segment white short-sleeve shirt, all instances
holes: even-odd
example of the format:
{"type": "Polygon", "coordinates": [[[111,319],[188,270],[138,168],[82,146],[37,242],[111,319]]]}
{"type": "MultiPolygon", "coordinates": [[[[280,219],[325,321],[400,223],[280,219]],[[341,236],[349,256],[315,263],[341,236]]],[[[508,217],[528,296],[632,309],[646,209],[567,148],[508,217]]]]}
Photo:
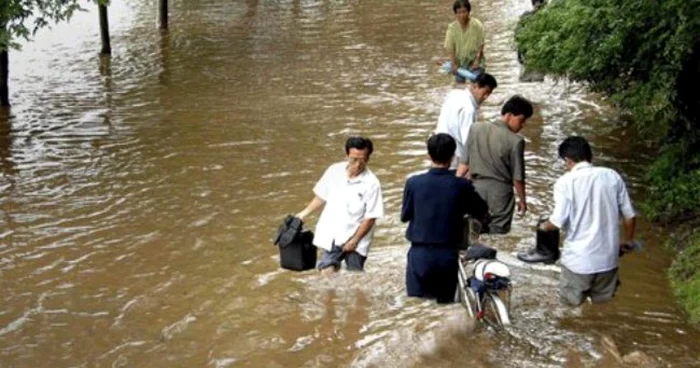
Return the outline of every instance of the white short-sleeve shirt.
{"type": "Polygon", "coordinates": [[[617,267],[619,259],[620,231],[621,216],[628,219],[636,216],[624,182],[618,173],[611,169],[593,166],[587,162],[580,162],[556,181],[554,188],[555,207],[548,221],[567,232],[561,258],[562,264],[573,272],[580,274],[591,274],[609,271],[617,267]]]}
{"type": "MultiPolygon", "coordinates": [[[[330,166],[316,184],[313,190],[316,196],[325,201],[325,206],[321,214],[316,227],[313,244],[318,247],[330,251],[333,244],[341,246],[351,238],[365,219],[380,219],[384,215],[382,195],[379,180],[367,167],[361,174],[354,178],[349,178],[346,170],[348,162],[340,162],[330,166]]],[[[367,256],[373,234],[373,229],[359,241],[356,251],[363,256],[367,256]]]]}
{"type": "Polygon", "coordinates": [[[455,155],[449,169],[456,169],[465,149],[470,128],[472,124],[476,121],[478,106],[471,91],[468,89],[453,89],[447,95],[441,109],[435,133],[447,133],[455,139],[456,145],[455,155]]]}

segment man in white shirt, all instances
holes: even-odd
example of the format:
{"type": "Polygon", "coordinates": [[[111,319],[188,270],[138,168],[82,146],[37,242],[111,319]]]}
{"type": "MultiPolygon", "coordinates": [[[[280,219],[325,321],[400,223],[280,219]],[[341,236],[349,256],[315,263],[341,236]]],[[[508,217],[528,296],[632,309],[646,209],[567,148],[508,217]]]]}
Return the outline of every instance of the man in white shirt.
{"type": "Polygon", "coordinates": [[[554,187],[554,209],[548,221],[542,223],[540,229],[545,230],[565,229],[566,233],[561,260],[562,268],[559,287],[559,294],[564,303],[574,306],[580,305],[589,296],[594,304],[611,300],[619,284],[618,263],[621,254],[632,247],[636,226],[635,213],[624,182],[618,173],[611,169],[591,165],[592,154],[590,145],[583,137],[572,136],[565,139],[559,147],[559,153],[569,171],[558,179],[554,187]],[[620,222],[622,222],[624,230],[622,243],[620,239],[620,222]]]}
{"type": "Polygon", "coordinates": [[[337,271],[344,259],[348,270],[362,271],[368,254],[376,220],[383,216],[383,200],[379,181],[367,166],[373,147],[371,140],[361,137],[351,137],[346,140],[345,149],[347,160],[331,165],[325,172],[313,189],[315,196],[303,211],[295,215],[302,220],[311,213],[323,209],[316,227],[313,244],[323,250],[321,260],[318,265],[318,269],[328,273],[337,271]]]}
{"type": "MultiPolygon", "coordinates": [[[[457,170],[460,165],[459,161],[465,149],[468,135],[471,125],[476,121],[479,105],[483,103],[497,86],[496,79],[491,75],[487,73],[482,73],[476,79],[468,88],[459,88],[451,90],[447,95],[441,109],[435,133],[447,133],[455,139],[457,146],[452,162],[450,166],[450,170],[457,170]]],[[[463,177],[467,170],[458,171],[463,177]]]]}

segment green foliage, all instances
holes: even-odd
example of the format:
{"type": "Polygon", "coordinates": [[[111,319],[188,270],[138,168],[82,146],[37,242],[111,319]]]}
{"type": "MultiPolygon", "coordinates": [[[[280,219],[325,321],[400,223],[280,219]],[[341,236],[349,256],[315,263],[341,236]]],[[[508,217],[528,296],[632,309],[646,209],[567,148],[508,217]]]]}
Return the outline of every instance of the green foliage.
{"type": "Polygon", "coordinates": [[[38,29],[48,26],[52,22],[56,22],[68,20],[76,11],[82,10],[78,0],[0,0],[0,50],[8,50],[12,48],[19,48],[18,38],[28,40],[35,34],[38,29]]]}
{"type": "Polygon", "coordinates": [[[695,85],[700,78],[700,0],[668,0],[656,2],[632,0],[554,0],[534,15],[522,19],[516,33],[516,43],[523,52],[526,66],[557,77],[586,83],[592,90],[603,93],[622,110],[631,114],[639,131],[649,137],[656,138],[663,152],[652,166],[648,178],[650,197],[645,206],[652,216],[670,218],[686,215],[690,212],[700,213],[700,162],[697,157],[700,152],[700,98],[695,85]]]}
{"type": "Polygon", "coordinates": [[[649,185],[643,205],[644,212],[652,219],[665,221],[678,220],[685,220],[696,216],[700,207],[700,155],[692,154],[698,150],[691,149],[680,143],[676,143],[667,147],[651,166],[646,176],[646,180],[649,185]]]}
{"type": "Polygon", "coordinates": [[[699,323],[700,317],[700,233],[696,233],[684,247],[683,251],[679,253],[668,271],[676,295],[679,301],[689,314],[692,322],[699,323]]]}

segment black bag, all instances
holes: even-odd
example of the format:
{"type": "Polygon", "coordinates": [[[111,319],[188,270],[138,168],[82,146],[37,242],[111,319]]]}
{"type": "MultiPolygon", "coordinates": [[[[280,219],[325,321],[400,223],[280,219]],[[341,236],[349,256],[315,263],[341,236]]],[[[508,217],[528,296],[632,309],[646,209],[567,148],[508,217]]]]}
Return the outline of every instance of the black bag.
{"type": "Polygon", "coordinates": [[[497,250],[484,245],[478,244],[474,244],[467,249],[466,256],[466,260],[490,259],[496,259],[497,250]]]}
{"type": "Polygon", "coordinates": [[[280,257],[280,266],[285,269],[297,271],[302,271],[315,268],[317,257],[317,250],[313,243],[313,232],[308,230],[303,230],[303,222],[298,218],[288,215],[283,221],[278,230],[277,236],[274,243],[279,247],[280,257]]]}

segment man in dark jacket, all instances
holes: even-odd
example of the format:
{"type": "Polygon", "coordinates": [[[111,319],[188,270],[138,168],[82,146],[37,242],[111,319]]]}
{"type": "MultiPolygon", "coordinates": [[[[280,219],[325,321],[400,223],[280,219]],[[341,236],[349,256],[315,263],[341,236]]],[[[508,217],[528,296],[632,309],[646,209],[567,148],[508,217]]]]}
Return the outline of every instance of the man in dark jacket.
{"type": "Polygon", "coordinates": [[[432,167],[427,173],[414,176],[408,179],[405,186],[401,216],[401,222],[409,222],[406,237],[411,242],[406,271],[406,285],[408,296],[436,299],[438,303],[448,303],[454,300],[457,282],[459,247],[462,242],[464,226],[464,215],[468,214],[480,220],[487,216],[488,209],[486,204],[476,192],[468,180],[455,176],[449,169],[455,150],[456,144],[451,135],[440,133],[429,138],[427,142],[428,151],[432,161],[432,167]]]}

